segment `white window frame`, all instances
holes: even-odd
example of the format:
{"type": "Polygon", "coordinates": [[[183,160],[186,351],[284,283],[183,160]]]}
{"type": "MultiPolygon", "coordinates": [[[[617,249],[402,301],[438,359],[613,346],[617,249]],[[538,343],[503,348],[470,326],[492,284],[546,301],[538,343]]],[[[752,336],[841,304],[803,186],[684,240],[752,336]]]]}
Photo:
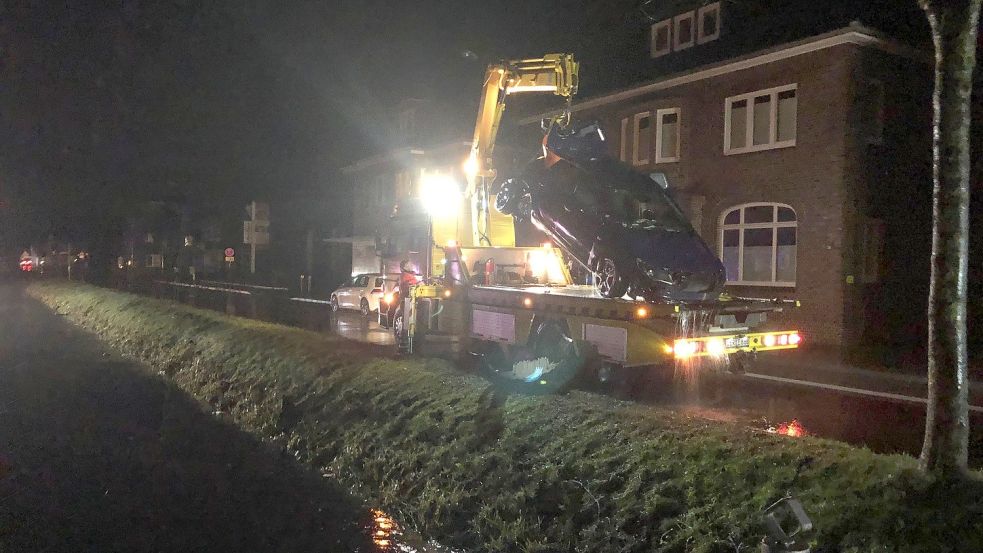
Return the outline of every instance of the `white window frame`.
{"type": "Polygon", "coordinates": [[[632,134],[633,138],[632,157],[632,164],[635,166],[647,165],[649,162],[649,154],[651,150],[652,143],[651,138],[651,131],[653,127],[652,122],[652,111],[646,111],[635,114],[632,119],[632,134]],[[646,130],[650,133],[648,150],[644,152],[644,158],[639,157],[639,135],[640,137],[639,121],[646,117],[649,118],[649,126],[646,130]]]}
{"type": "Polygon", "coordinates": [[[723,154],[729,155],[790,147],[794,147],[796,143],[796,137],[783,141],[777,141],[778,123],[777,119],[778,111],[778,94],[791,90],[796,91],[796,136],[798,128],[798,102],[797,83],[760,90],[725,98],[724,113],[725,122],[724,129],[724,143],[723,154]],[[754,98],[765,95],[771,95],[769,126],[769,143],[753,145],[754,98]],[[745,119],[746,123],[745,146],[738,148],[732,148],[730,144],[731,138],[731,122],[732,104],[746,99],[747,110],[745,119]]]}
{"type": "Polygon", "coordinates": [[[651,26],[650,47],[650,55],[653,59],[670,53],[672,49],[672,42],[673,38],[672,27],[672,18],[655,23],[651,26]],[[659,30],[663,28],[667,29],[667,37],[665,49],[658,50],[656,46],[656,40],[659,30]]]}
{"type": "Polygon", "coordinates": [[[682,129],[681,108],[675,107],[656,110],[656,128],[655,163],[663,163],[678,162],[681,156],[680,147],[680,137],[682,133],[682,129]],[[675,140],[675,156],[667,157],[662,157],[663,133],[663,115],[675,114],[677,118],[676,124],[677,128],[675,140]]]}
{"type": "Polygon", "coordinates": [[[796,281],[777,281],[777,258],[778,238],[777,234],[779,228],[796,228],[796,274],[798,267],[798,250],[799,246],[798,215],[790,205],[771,202],[752,202],[729,207],[723,210],[718,220],[718,254],[722,261],[724,257],[724,235],[726,230],[737,230],[739,238],[738,251],[738,280],[733,281],[727,280],[725,285],[775,287],[796,287],[796,281]],[[772,244],[771,271],[771,281],[743,281],[744,257],[744,241],[745,229],[773,229],[772,244]],[[744,214],[748,207],[769,206],[773,208],[772,222],[758,223],[744,223],[744,214]],[[786,208],[792,210],[796,220],[777,222],[778,208],[786,208]],[[724,224],[725,216],[738,209],[740,214],[738,223],[724,224]]]}
{"type": "Polygon", "coordinates": [[[720,2],[715,2],[710,4],[700,7],[697,13],[697,26],[698,30],[697,37],[697,44],[703,44],[718,39],[720,35],[721,26],[720,7],[720,2]],[[704,15],[709,12],[715,12],[717,24],[715,32],[711,35],[706,35],[704,27],[704,15]]]}
{"type": "Polygon", "coordinates": [[[672,33],[673,50],[677,51],[692,47],[696,42],[697,31],[696,12],[691,11],[677,15],[673,19],[673,30],[676,31],[672,33]],[[688,41],[684,42],[680,42],[680,34],[679,32],[680,22],[686,19],[690,19],[690,37],[688,41]]]}
{"type": "Polygon", "coordinates": [[[629,118],[625,117],[621,119],[621,128],[620,151],[620,160],[625,163],[629,162],[628,161],[627,153],[628,135],[628,130],[629,118]]]}

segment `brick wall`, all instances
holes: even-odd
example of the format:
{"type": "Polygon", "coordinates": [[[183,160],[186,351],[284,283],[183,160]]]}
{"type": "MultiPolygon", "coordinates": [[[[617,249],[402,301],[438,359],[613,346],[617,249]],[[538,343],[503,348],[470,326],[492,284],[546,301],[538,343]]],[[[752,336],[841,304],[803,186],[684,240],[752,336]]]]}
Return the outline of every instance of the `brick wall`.
{"type": "MultiPolygon", "coordinates": [[[[795,287],[732,286],[733,294],[757,297],[787,297],[801,300],[803,306],[778,323],[798,326],[812,343],[841,345],[855,339],[848,334],[846,321],[857,315],[846,311],[848,305],[855,310],[857,301],[848,301],[853,273],[857,215],[847,188],[858,186],[856,179],[847,178],[848,171],[854,171],[858,162],[847,141],[849,116],[853,100],[851,84],[861,48],[850,45],[842,45],[683,85],[582,115],[599,118],[610,135],[620,137],[621,118],[643,111],[672,107],[682,107],[680,162],[636,167],[643,172],[658,171],[666,173],[678,198],[699,232],[720,254],[720,217],[726,209],[743,203],[768,202],[787,204],[795,210],[797,221],[797,266],[795,287]],[[723,155],[724,104],[727,97],[793,83],[797,84],[797,125],[795,146],[749,153],[723,155]]],[[[613,154],[619,154],[618,140],[612,140],[613,154]]]]}

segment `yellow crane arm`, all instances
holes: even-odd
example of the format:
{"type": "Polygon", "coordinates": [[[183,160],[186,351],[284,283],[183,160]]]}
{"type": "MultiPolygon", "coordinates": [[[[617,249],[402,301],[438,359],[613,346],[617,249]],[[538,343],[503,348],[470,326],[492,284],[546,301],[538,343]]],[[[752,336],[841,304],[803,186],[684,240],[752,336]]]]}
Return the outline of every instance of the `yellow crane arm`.
{"type": "Polygon", "coordinates": [[[487,69],[476,121],[470,154],[465,166],[468,183],[466,195],[471,201],[474,244],[490,243],[489,199],[484,179],[495,177],[492,155],[507,97],[511,94],[529,92],[548,92],[569,99],[576,94],[578,87],[579,64],[571,54],[558,53],[536,58],[507,61],[491,65],[487,69]]]}

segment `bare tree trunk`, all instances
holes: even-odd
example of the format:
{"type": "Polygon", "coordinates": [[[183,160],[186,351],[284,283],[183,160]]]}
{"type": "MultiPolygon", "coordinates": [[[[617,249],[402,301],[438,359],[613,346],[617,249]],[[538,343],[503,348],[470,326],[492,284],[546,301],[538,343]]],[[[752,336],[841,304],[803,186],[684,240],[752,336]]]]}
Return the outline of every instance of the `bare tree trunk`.
{"type": "Polygon", "coordinates": [[[920,461],[923,469],[946,479],[961,476],[967,469],[969,426],[966,321],[967,277],[969,228],[970,106],[978,24],[981,0],[919,0],[929,20],[935,48],[935,69],[933,137],[933,232],[931,278],[928,315],[928,405],[925,437],[920,461]]]}

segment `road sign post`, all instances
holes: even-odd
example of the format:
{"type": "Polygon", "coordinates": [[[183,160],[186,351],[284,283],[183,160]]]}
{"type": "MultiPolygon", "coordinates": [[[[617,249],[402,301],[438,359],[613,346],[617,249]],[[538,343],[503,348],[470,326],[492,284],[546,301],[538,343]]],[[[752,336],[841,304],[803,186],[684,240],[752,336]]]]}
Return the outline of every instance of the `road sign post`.
{"type": "Polygon", "coordinates": [[[251,274],[255,274],[256,270],[256,257],[257,245],[267,245],[270,243],[269,232],[269,205],[265,203],[253,201],[248,208],[252,220],[244,222],[244,243],[250,245],[250,266],[251,274]]]}

